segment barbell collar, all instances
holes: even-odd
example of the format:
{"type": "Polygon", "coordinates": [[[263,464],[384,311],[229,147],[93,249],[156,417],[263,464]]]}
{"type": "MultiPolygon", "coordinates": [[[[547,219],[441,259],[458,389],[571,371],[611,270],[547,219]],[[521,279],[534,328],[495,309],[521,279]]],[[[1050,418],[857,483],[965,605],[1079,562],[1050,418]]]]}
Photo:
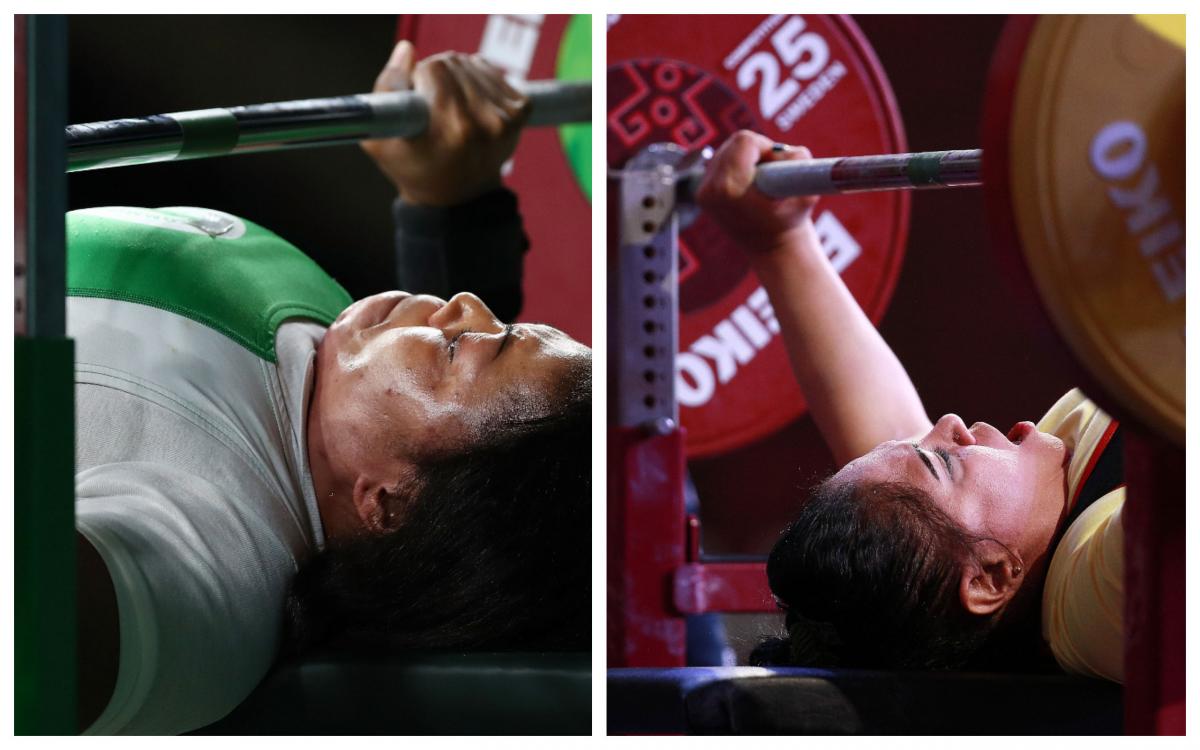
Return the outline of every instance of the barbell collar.
{"type": "Polygon", "coordinates": [[[766,195],[777,198],[802,195],[819,195],[902,189],[927,189],[981,185],[982,150],[975,149],[848,157],[774,162],[761,165],[756,169],[755,186],[766,195]]]}
{"type": "MultiPolygon", "coordinates": [[[[412,92],[388,92],[209,109],[72,125],[66,128],[68,172],[255,152],[345,144],[373,138],[418,136],[429,127],[429,105],[423,97],[412,92]]],[[[547,126],[591,122],[591,82],[565,82],[549,80],[527,82],[520,87],[530,98],[529,126],[547,126]]]]}

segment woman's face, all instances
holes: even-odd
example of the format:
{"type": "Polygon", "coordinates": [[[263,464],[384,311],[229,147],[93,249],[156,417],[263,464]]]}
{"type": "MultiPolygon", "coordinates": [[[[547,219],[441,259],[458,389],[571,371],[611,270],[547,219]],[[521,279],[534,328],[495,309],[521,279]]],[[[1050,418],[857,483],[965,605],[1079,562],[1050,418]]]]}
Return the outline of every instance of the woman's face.
{"type": "Polygon", "coordinates": [[[590,360],[590,350],[553,327],[536,324],[503,325],[477,296],[464,292],[447,301],[432,296],[389,292],[362,299],[347,308],[329,328],[318,350],[316,404],[321,415],[322,442],[335,471],[340,463],[361,468],[398,459],[417,461],[472,445],[494,417],[534,418],[548,413],[570,370],[590,360]]]}
{"type": "Polygon", "coordinates": [[[957,415],[942,416],[927,435],[915,441],[888,441],[847,465],[835,476],[851,481],[905,482],[926,490],[937,505],[971,533],[995,539],[1021,553],[1030,562],[1039,558],[1048,548],[1066,511],[1065,467],[1069,458],[1061,439],[1038,431],[1031,422],[1019,422],[1006,435],[987,423],[976,423],[968,429],[957,415]]]}

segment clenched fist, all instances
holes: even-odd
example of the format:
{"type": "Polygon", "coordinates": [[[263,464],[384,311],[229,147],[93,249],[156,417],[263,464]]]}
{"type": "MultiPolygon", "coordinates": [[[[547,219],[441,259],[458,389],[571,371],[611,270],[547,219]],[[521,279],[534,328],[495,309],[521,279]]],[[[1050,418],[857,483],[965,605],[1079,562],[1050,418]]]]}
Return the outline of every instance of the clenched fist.
{"type": "Polygon", "coordinates": [[[788,243],[811,219],[812,210],[818,199],[814,196],[801,196],[774,200],[760,192],[754,185],[755,168],[760,163],[768,161],[812,159],[811,153],[805,147],[787,147],[777,150],[771,140],[759,134],[743,130],[734,134],[719,148],[707,170],[697,194],[697,200],[701,207],[750,252],[766,252],[788,243]]]}
{"type": "Polygon", "coordinates": [[[443,206],[465,202],[500,185],[500,168],[515,150],[519,134],[530,113],[529,99],[508,85],[501,71],[476,55],[444,52],[415,63],[415,50],[408,41],[400,41],[373,86],[376,93],[411,90],[424,96],[430,103],[430,124],[425,134],[412,138],[394,138],[363,141],[362,147],[397,188],[402,199],[411,204],[443,206]]]}

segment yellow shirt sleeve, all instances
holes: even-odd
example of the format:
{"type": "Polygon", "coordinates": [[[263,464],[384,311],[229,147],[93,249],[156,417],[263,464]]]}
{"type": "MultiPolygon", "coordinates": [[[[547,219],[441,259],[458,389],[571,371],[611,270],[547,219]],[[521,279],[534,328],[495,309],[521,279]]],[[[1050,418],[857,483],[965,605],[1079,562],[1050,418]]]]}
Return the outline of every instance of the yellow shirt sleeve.
{"type": "Polygon", "coordinates": [[[1119,488],[1103,496],[1086,509],[1071,525],[1055,550],[1047,574],[1042,606],[1042,632],[1058,663],[1067,672],[1123,682],[1124,652],[1123,625],[1124,598],[1123,594],[1124,572],[1122,511],[1125,497],[1125,488],[1119,488]]]}

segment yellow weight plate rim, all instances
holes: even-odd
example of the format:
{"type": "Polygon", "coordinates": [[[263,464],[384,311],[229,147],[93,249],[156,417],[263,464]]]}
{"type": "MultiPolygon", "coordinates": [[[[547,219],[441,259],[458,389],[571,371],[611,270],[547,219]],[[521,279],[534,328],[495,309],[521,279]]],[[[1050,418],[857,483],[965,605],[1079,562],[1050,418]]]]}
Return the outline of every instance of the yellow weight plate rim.
{"type": "Polygon", "coordinates": [[[1169,41],[1181,49],[1185,48],[1185,16],[1180,14],[1174,15],[1146,14],[1138,14],[1134,16],[1137,21],[1169,41]]]}
{"type": "MultiPolygon", "coordinates": [[[[1096,379],[1132,413],[1170,439],[1182,444],[1185,427],[1185,294],[1169,302],[1150,264],[1138,247],[1150,230],[1131,232],[1126,222],[1127,211],[1114,207],[1109,188],[1135,188],[1151,163],[1159,172],[1161,193],[1170,204],[1169,219],[1184,225],[1183,105],[1184,53],[1165,36],[1128,16],[1054,16],[1040,18],[1030,39],[1016,90],[1010,134],[1010,174],[1016,223],[1024,254],[1039,292],[1060,333],[1096,379]],[[1125,181],[1106,180],[1091,166],[1090,149],[1096,133],[1117,120],[1134,123],[1145,133],[1147,145],[1141,167],[1125,181]]],[[[1182,259],[1183,238],[1177,246],[1182,259]]]]}

